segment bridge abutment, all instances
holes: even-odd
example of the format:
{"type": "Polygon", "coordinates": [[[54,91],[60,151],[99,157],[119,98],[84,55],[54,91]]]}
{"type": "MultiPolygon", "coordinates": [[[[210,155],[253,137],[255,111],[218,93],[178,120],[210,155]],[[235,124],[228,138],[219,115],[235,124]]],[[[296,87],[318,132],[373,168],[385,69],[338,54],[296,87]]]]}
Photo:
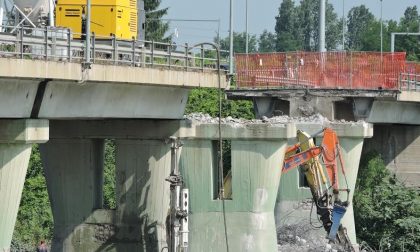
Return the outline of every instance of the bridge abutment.
{"type": "Polygon", "coordinates": [[[22,192],[31,153],[31,148],[34,143],[42,143],[48,141],[49,133],[48,120],[0,120],[0,197],[1,201],[0,208],[0,251],[9,251],[20,202],[22,192]]]}

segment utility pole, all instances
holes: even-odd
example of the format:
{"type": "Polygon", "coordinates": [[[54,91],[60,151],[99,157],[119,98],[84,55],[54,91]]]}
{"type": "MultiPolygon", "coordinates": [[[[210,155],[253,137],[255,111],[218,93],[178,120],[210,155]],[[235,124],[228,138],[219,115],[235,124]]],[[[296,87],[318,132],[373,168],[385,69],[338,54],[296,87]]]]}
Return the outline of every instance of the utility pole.
{"type": "Polygon", "coordinates": [[[248,45],[249,41],[248,26],[248,0],[246,0],[246,44],[245,48],[246,46],[245,51],[247,55],[249,51],[248,52],[249,48],[249,43],[248,45]]]}
{"type": "Polygon", "coordinates": [[[383,0],[380,0],[380,6],[381,4],[380,8],[381,14],[380,12],[381,18],[380,16],[381,28],[380,34],[381,38],[381,59],[382,61],[383,53],[383,0]]]}
{"type": "Polygon", "coordinates": [[[320,3],[320,15],[319,34],[319,50],[320,52],[324,52],[326,51],[325,40],[325,16],[326,0],[321,0],[320,3]]]}
{"type": "Polygon", "coordinates": [[[230,35],[229,60],[229,73],[232,77],[233,73],[233,0],[230,0],[230,22],[229,27],[230,25],[230,32],[229,30],[230,35]]]}
{"type": "Polygon", "coordinates": [[[345,27],[346,23],[345,14],[345,0],[343,0],[343,16],[342,20],[343,18],[342,33],[342,49],[344,52],[345,48],[345,27]]]}

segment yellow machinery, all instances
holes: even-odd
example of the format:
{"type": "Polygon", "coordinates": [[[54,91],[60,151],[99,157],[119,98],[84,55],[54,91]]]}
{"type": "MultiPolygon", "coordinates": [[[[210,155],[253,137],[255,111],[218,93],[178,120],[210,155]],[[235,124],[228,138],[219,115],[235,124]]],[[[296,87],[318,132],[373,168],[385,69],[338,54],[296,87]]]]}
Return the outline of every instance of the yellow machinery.
{"type": "MultiPolygon", "coordinates": [[[[124,39],[129,40],[137,38],[137,29],[138,23],[137,14],[137,0],[91,0],[91,32],[99,39],[104,38],[102,39],[108,38],[114,35],[119,39],[124,39]]],[[[84,24],[85,20],[86,0],[58,0],[56,7],[56,26],[70,28],[74,34],[74,38],[82,38],[81,34],[85,32],[84,24]]]]}

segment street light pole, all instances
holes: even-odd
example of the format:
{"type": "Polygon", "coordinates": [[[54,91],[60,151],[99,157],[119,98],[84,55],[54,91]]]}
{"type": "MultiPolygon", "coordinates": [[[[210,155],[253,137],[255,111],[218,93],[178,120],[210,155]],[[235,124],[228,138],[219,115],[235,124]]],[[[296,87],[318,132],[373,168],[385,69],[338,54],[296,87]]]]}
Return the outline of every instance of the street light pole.
{"type": "Polygon", "coordinates": [[[342,49],[344,52],[345,48],[345,24],[346,26],[345,17],[345,0],[343,0],[343,18],[342,33],[342,49]]]}
{"type": "Polygon", "coordinates": [[[326,51],[325,40],[325,14],[326,0],[321,0],[320,3],[320,11],[319,16],[320,14],[319,32],[319,50],[320,52],[324,52],[326,51]]]}
{"type": "Polygon", "coordinates": [[[230,39],[229,56],[229,74],[232,75],[233,75],[233,0],[230,0],[230,24],[229,22],[230,29],[229,34],[230,32],[230,39]]]}
{"type": "Polygon", "coordinates": [[[248,54],[249,46],[249,41],[248,26],[248,0],[246,0],[246,41],[245,50],[246,54],[248,54]]]}
{"type": "Polygon", "coordinates": [[[380,34],[381,38],[381,59],[382,61],[383,51],[383,0],[380,0],[381,8],[380,7],[381,11],[381,16],[380,20],[381,24],[381,36],[380,34]]]}

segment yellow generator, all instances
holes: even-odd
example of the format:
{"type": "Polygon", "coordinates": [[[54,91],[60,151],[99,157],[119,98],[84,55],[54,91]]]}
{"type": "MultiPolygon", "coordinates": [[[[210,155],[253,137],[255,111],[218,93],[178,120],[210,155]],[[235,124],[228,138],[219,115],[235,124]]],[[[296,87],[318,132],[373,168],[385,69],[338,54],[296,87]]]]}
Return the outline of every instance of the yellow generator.
{"type": "MultiPolygon", "coordinates": [[[[137,39],[137,28],[138,24],[137,11],[137,0],[91,0],[91,32],[94,33],[97,39],[107,39],[114,35],[119,39],[124,39],[128,40],[137,39]]],[[[58,0],[56,7],[56,26],[70,28],[74,34],[74,38],[82,38],[81,34],[85,32],[85,22],[86,0],[58,0]]]]}

